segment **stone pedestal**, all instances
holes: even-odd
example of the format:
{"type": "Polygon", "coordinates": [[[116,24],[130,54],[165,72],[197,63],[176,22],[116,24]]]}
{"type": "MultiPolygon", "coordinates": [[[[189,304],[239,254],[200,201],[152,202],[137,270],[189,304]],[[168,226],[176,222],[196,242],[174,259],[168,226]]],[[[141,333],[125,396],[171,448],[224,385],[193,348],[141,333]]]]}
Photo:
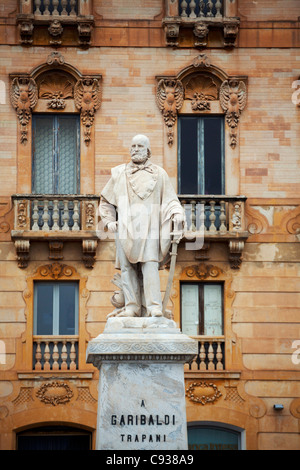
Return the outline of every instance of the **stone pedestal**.
{"type": "Polygon", "coordinates": [[[100,371],[99,386],[97,434],[96,450],[187,450],[187,433],[185,403],[184,364],[197,354],[197,342],[182,334],[173,321],[163,318],[141,317],[143,318],[109,318],[103,334],[89,342],[87,352],[87,363],[93,363],[100,371]]]}

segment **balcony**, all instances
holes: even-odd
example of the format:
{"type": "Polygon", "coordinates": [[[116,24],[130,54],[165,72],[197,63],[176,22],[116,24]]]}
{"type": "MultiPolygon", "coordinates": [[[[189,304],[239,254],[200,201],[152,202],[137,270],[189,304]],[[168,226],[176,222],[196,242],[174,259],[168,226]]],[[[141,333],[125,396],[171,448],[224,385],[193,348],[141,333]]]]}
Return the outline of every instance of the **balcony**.
{"type": "Polygon", "coordinates": [[[189,29],[193,31],[194,47],[206,47],[208,43],[208,36],[210,31],[223,30],[224,46],[229,47],[234,46],[238,33],[240,21],[236,16],[237,12],[237,2],[233,0],[166,0],[166,16],[163,20],[166,36],[166,44],[170,46],[180,46],[186,34],[180,35],[180,31],[189,29]]]}
{"type": "Polygon", "coordinates": [[[97,245],[98,238],[96,233],[98,220],[97,215],[99,200],[99,196],[91,195],[43,195],[32,194],[28,195],[13,195],[12,197],[14,208],[14,229],[11,233],[12,239],[14,240],[18,259],[18,264],[20,268],[26,268],[29,260],[30,243],[36,241],[48,241],[49,245],[49,259],[54,260],[58,260],[63,259],[63,243],[66,241],[79,241],[82,243],[83,259],[85,266],[89,268],[93,268],[97,245]]]}
{"type": "Polygon", "coordinates": [[[65,337],[59,336],[33,336],[33,370],[38,371],[55,371],[59,370],[63,371],[70,370],[78,370],[78,336],[69,336],[65,337]]]}
{"type": "Polygon", "coordinates": [[[208,259],[207,254],[211,242],[227,242],[229,249],[229,260],[232,268],[239,269],[242,259],[242,253],[244,248],[244,244],[249,235],[246,230],[245,217],[245,202],[247,198],[243,196],[205,195],[180,195],[179,199],[185,210],[187,224],[183,240],[186,244],[186,249],[198,251],[197,259],[203,260],[208,259]]]}
{"type": "Polygon", "coordinates": [[[49,35],[49,44],[56,46],[61,44],[64,27],[70,27],[77,30],[79,44],[87,46],[90,45],[91,33],[94,21],[91,11],[91,0],[32,0],[24,1],[20,0],[19,14],[17,16],[17,20],[20,30],[20,39],[22,44],[33,44],[33,35],[35,27],[42,27],[47,26],[49,35]]]}
{"type": "Polygon", "coordinates": [[[216,337],[201,336],[191,337],[198,342],[198,353],[196,357],[189,363],[185,365],[185,372],[194,371],[207,371],[211,372],[218,371],[223,371],[225,368],[225,363],[224,348],[225,338],[224,336],[216,337]]]}

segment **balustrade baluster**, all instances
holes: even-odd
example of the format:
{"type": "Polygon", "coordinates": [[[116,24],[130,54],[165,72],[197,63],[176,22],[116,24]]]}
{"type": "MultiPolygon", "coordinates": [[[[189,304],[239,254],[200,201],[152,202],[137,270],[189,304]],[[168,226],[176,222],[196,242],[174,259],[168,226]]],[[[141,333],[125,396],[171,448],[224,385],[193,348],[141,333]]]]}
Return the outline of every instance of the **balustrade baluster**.
{"type": "Polygon", "coordinates": [[[207,11],[206,16],[208,17],[212,17],[213,15],[213,11],[212,13],[213,8],[213,4],[212,0],[208,0],[207,5],[207,11]]]}
{"type": "Polygon", "coordinates": [[[38,221],[39,217],[38,212],[38,200],[34,200],[33,205],[33,210],[32,221],[33,219],[32,231],[39,231],[38,221]]]}
{"type": "Polygon", "coordinates": [[[49,227],[48,222],[49,222],[50,216],[48,212],[49,202],[48,200],[44,200],[43,214],[42,217],[43,221],[43,225],[42,230],[45,231],[49,231],[49,227]]]}
{"type": "Polygon", "coordinates": [[[79,231],[80,229],[78,222],[79,220],[79,202],[78,200],[74,200],[74,209],[73,218],[74,224],[72,230],[75,231],[79,231]]]}
{"type": "Polygon", "coordinates": [[[75,341],[73,340],[71,341],[70,358],[70,370],[75,370],[76,368],[76,356],[75,341]]]}
{"type": "Polygon", "coordinates": [[[45,9],[44,11],[44,15],[50,15],[49,7],[50,3],[50,0],[44,0],[45,9]]]}
{"type": "Polygon", "coordinates": [[[222,361],[223,360],[223,356],[221,346],[221,341],[217,341],[217,350],[216,357],[217,361],[216,370],[223,370],[224,368],[222,361]]]}
{"type": "Polygon", "coordinates": [[[202,371],[207,369],[205,359],[206,361],[206,357],[205,346],[204,341],[201,341],[200,352],[199,357],[200,355],[200,364],[199,369],[202,370],[202,371]]]}
{"type": "Polygon", "coordinates": [[[57,16],[59,15],[58,8],[59,4],[59,0],[52,0],[53,8],[52,16],[53,14],[53,16],[57,16]]]}
{"type": "Polygon", "coordinates": [[[52,354],[53,361],[52,370],[58,370],[59,368],[58,360],[59,358],[58,343],[58,341],[54,341],[53,353],[52,354]]]}
{"type": "Polygon", "coordinates": [[[214,358],[214,354],[213,345],[211,341],[209,341],[208,356],[207,354],[208,360],[208,370],[213,371],[211,370],[215,370],[215,367],[213,362],[214,358]]]}
{"type": "Polygon", "coordinates": [[[215,5],[216,9],[216,12],[215,17],[222,17],[221,11],[222,7],[222,2],[219,0],[217,0],[215,5]]]}
{"type": "Polygon", "coordinates": [[[75,11],[76,4],[76,0],[70,0],[71,11],[70,12],[70,16],[76,16],[76,9],[75,11]]]}
{"type": "Polygon", "coordinates": [[[53,203],[53,214],[52,216],[53,220],[53,224],[52,229],[53,231],[57,231],[60,229],[59,226],[58,222],[59,220],[59,202],[58,200],[54,200],[53,203]]]}
{"type": "Polygon", "coordinates": [[[42,369],[41,362],[42,357],[41,348],[41,342],[39,339],[37,342],[35,357],[35,364],[34,369],[38,371],[40,371],[42,369]]]}
{"type": "Polygon", "coordinates": [[[220,204],[220,227],[219,229],[220,233],[224,233],[227,232],[227,228],[225,223],[226,221],[225,205],[225,201],[221,201],[220,204]]]}
{"type": "Polygon", "coordinates": [[[61,359],[62,361],[61,366],[61,370],[66,370],[68,369],[67,360],[68,356],[66,343],[68,342],[65,340],[63,340],[63,342],[61,354],[61,359]]]}
{"type": "Polygon", "coordinates": [[[215,219],[216,221],[215,208],[215,201],[210,201],[210,213],[209,217],[210,223],[209,231],[212,232],[216,232],[215,219]]]}
{"type": "Polygon", "coordinates": [[[191,200],[191,231],[196,231],[196,202],[195,200],[191,200]]]}
{"type": "Polygon", "coordinates": [[[62,216],[64,224],[63,223],[62,231],[69,231],[69,224],[68,226],[69,218],[69,202],[68,200],[64,200],[64,205],[63,216],[62,216]]]}
{"type": "Polygon", "coordinates": [[[188,5],[186,1],[187,0],[183,0],[181,3],[181,8],[182,12],[181,13],[181,17],[188,17],[186,10],[187,10],[188,5]]]}
{"type": "Polygon", "coordinates": [[[191,0],[190,5],[190,13],[189,18],[195,18],[197,17],[195,13],[196,5],[196,4],[195,0],[191,0]]]}
{"type": "Polygon", "coordinates": [[[41,0],[35,0],[34,4],[35,6],[35,15],[40,15],[42,14],[40,8],[41,4],[41,0]]]}
{"type": "Polygon", "coordinates": [[[199,15],[197,16],[202,17],[206,16],[205,15],[204,11],[205,5],[205,4],[204,0],[200,0],[199,5],[199,15]]]}
{"type": "Polygon", "coordinates": [[[67,16],[68,14],[66,8],[68,1],[66,0],[61,0],[61,4],[62,8],[61,16],[67,16]]]}
{"type": "Polygon", "coordinates": [[[50,369],[50,360],[51,356],[50,352],[49,341],[45,341],[44,359],[44,371],[49,371],[50,369]]]}

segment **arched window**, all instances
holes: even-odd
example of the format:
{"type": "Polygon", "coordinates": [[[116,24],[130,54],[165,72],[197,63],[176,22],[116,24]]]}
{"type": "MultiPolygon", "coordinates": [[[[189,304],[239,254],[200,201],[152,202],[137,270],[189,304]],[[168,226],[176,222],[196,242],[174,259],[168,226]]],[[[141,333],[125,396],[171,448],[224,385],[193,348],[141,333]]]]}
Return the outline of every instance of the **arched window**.
{"type": "Polygon", "coordinates": [[[83,429],[73,427],[56,425],[52,425],[50,426],[43,426],[37,427],[21,432],[17,433],[17,450],[91,450],[92,433],[83,429]]]}
{"type": "Polygon", "coordinates": [[[188,446],[189,450],[241,450],[245,449],[244,436],[244,429],[221,423],[199,422],[201,423],[194,423],[188,424],[188,446]]]}

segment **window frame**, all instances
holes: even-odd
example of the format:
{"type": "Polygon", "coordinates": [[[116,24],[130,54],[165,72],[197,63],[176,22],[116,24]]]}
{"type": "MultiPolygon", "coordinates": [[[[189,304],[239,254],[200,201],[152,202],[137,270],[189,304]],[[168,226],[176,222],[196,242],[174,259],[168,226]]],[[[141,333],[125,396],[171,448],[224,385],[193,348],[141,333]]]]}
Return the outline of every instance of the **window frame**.
{"type": "Polygon", "coordinates": [[[184,285],[198,285],[198,297],[199,303],[198,320],[198,333],[191,336],[205,336],[205,313],[204,295],[205,285],[221,285],[221,310],[222,308],[221,317],[221,327],[222,333],[217,335],[206,335],[207,336],[212,336],[210,337],[217,336],[215,337],[224,336],[224,325],[225,327],[224,318],[224,282],[220,281],[221,282],[217,282],[187,281],[180,281],[180,324],[182,328],[183,322],[182,287],[184,285]]]}
{"type": "Polygon", "coordinates": [[[34,281],[34,300],[33,323],[33,327],[34,335],[41,335],[37,332],[38,320],[37,302],[38,298],[37,286],[43,284],[53,285],[53,294],[52,327],[52,334],[47,332],[47,336],[61,336],[78,335],[79,327],[79,281],[34,281]],[[72,284],[76,286],[75,291],[75,308],[74,317],[75,331],[72,333],[59,333],[59,322],[61,313],[59,308],[60,294],[61,296],[59,287],[65,284],[72,284]]]}
{"type": "Polygon", "coordinates": [[[59,183],[59,132],[60,120],[67,120],[71,118],[76,120],[76,153],[74,167],[76,173],[75,180],[76,191],[71,191],[65,194],[80,194],[80,119],[79,115],[74,113],[66,113],[62,114],[56,113],[33,113],[32,118],[32,177],[31,190],[32,194],[37,194],[36,189],[36,183],[35,174],[36,168],[35,137],[37,120],[52,119],[52,127],[53,131],[52,138],[52,171],[53,183],[52,194],[62,194],[58,191],[59,183]]]}
{"type": "Polygon", "coordinates": [[[178,190],[179,194],[191,194],[191,192],[187,193],[181,190],[181,173],[183,160],[181,155],[182,145],[182,121],[188,118],[189,119],[194,118],[197,122],[197,190],[196,194],[206,195],[205,166],[206,162],[209,157],[205,154],[205,125],[204,127],[205,120],[220,118],[221,127],[221,169],[221,192],[218,194],[225,194],[225,182],[226,178],[225,171],[225,118],[223,114],[196,114],[192,115],[188,114],[180,114],[178,117],[178,150],[177,154],[178,174],[178,190]]]}

